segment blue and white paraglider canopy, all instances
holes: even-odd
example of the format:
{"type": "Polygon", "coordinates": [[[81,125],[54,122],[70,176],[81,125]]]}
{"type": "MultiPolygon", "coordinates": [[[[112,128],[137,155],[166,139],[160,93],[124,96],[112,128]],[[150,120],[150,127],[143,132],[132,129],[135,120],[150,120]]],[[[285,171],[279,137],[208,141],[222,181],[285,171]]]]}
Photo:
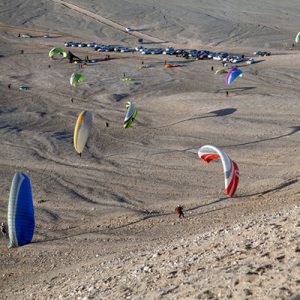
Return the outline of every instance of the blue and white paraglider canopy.
{"type": "Polygon", "coordinates": [[[31,186],[29,177],[25,173],[21,172],[17,172],[14,176],[11,187],[8,206],[8,218],[9,248],[21,246],[31,242],[33,237],[35,225],[34,214],[34,210],[32,196],[31,186]]]}

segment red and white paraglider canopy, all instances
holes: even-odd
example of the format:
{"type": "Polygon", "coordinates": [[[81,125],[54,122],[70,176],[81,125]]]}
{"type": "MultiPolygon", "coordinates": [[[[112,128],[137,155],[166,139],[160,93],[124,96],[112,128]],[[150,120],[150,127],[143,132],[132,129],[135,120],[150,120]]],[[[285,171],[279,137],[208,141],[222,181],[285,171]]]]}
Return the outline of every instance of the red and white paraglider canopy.
{"type": "Polygon", "coordinates": [[[223,151],[214,146],[209,145],[205,145],[198,150],[198,155],[200,159],[207,163],[215,159],[221,159],[223,167],[225,178],[225,189],[226,193],[229,197],[233,197],[234,195],[239,182],[239,172],[238,165],[223,151]]]}

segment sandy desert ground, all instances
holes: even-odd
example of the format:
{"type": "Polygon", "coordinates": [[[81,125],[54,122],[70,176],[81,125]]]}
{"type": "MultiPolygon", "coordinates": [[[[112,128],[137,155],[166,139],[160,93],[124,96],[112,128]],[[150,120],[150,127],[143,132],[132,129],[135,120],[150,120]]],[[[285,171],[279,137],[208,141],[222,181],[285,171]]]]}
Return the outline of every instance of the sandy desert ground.
{"type": "Polygon", "coordinates": [[[299,144],[300,45],[290,49],[296,34],[300,29],[300,10],[298,0],[278,1],[223,1],[133,0],[121,1],[3,0],[0,4],[0,39],[1,85],[0,127],[1,143],[0,152],[1,176],[0,221],[6,221],[7,204],[12,176],[20,169],[30,176],[35,207],[36,229],[32,244],[8,250],[5,238],[0,239],[0,299],[293,299],[300,295],[299,144]],[[58,60],[49,61],[48,52],[54,46],[62,47],[64,41],[89,41],[136,46],[138,38],[143,38],[149,47],[166,46],[228,51],[249,55],[256,49],[270,50],[273,54],[252,65],[241,64],[245,74],[228,89],[224,83],[224,76],[215,75],[211,68],[220,68],[221,62],[188,60],[171,56],[110,53],[111,61],[102,61],[105,55],[88,48],[72,48],[73,53],[81,57],[87,56],[99,61],[87,64],[82,70],[77,65],[58,60]],[[198,160],[197,149],[207,143],[225,150],[240,166],[240,183],[235,197],[231,199],[225,196],[223,172],[220,163],[205,164],[198,160]],[[94,112],[94,127],[82,158],[73,149],[73,130],[78,115],[83,109],[94,112]],[[125,103],[131,99],[139,110],[135,123],[128,129],[123,128],[125,103]],[[73,71],[81,71],[87,80],[75,89],[68,82],[73,71]],[[185,207],[185,219],[178,219],[173,210],[179,202],[185,207]],[[163,68],[165,59],[183,67],[170,69],[163,68]],[[134,77],[132,82],[121,82],[122,73],[134,77]],[[18,38],[18,33],[30,33],[33,37],[29,39],[18,38]],[[29,85],[29,91],[19,91],[19,85],[29,85]],[[124,27],[134,27],[134,32],[125,32],[124,27]]]}

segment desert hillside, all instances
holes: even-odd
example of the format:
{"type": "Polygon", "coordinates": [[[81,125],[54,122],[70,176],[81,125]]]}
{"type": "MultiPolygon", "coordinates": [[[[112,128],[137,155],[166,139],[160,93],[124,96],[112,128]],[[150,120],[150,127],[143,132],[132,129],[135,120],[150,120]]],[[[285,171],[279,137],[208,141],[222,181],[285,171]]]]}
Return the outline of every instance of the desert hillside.
{"type": "Polygon", "coordinates": [[[123,1],[3,0],[0,4],[0,46],[1,78],[0,134],[2,141],[0,149],[0,222],[6,222],[11,181],[16,171],[25,171],[31,179],[36,224],[33,242],[22,247],[7,249],[7,240],[1,236],[0,243],[1,285],[0,299],[289,299],[300,293],[299,162],[299,113],[300,45],[295,43],[295,36],[300,30],[299,1],[201,1],[131,0],[123,1]],[[173,55],[143,55],[137,52],[109,52],[110,60],[105,60],[107,53],[94,51],[91,47],[64,47],[66,41],[89,42],[136,47],[140,38],[148,48],[167,47],[223,51],[252,57],[255,50],[269,50],[272,56],[255,57],[256,63],[248,65],[244,62],[237,64],[245,73],[229,87],[224,84],[225,74],[216,75],[214,71],[224,68],[220,61],[187,59],[173,55]],[[224,177],[221,162],[205,163],[199,160],[197,152],[202,145],[213,145],[225,151],[239,166],[239,184],[234,198],[227,198],[224,189],[224,177]],[[94,126],[81,158],[73,148],[74,127],[79,114],[83,109],[94,113],[94,126]],[[65,59],[50,59],[47,52],[54,47],[63,47],[83,59],[88,55],[89,61],[83,65],[70,63],[65,59]],[[123,129],[127,101],[132,101],[138,109],[138,115],[130,128],[123,129]],[[75,88],[70,85],[70,76],[74,71],[84,75],[85,81],[75,88]],[[185,218],[179,219],[174,210],[179,203],[184,206],[185,218]],[[163,67],[166,63],[178,66],[170,69],[163,67]],[[20,86],[28,86],[29,90],[19,90],[20,86]],[[121,80],[126,74],[131,81],[121,80]],[[21,38],[24,33],[31,38],[21,38]]]}

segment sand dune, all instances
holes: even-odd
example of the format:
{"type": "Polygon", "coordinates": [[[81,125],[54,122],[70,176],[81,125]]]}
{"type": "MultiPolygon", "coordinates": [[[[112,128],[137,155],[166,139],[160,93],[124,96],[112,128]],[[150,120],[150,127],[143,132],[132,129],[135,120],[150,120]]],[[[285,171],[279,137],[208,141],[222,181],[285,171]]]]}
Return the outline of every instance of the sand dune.
{"type": "Polygon", "coordinates": [[[36,230],[33,243],[17,249],[8,250],[4,238],[0,240],[1,298],[9,299],[94,297],[98,299],[156,299],[160,297],[168,299],[209,299],[224,299],[231,293],[232,299],[287,299],[298,292],[299,284],[295,271],[298,267],[299,226],[296,214],[299,204],[299,109],[300,47],[289,50],[300,27],[298,1],[216,1],[134,1],[44,1],[5,1],[0,4],[0,40],[1,82],[0,133],[2,138],[0,165],[1,182],[0,221],[5,220],[11,179],[16,170],[24,170],[31,177],[36,217],[36,230]],[[248,55],[258,48],[270,49],[273,55],[254,65],[242,65],[245,74],[228,89],[224,84],[224,79],[210,70],[222,67],[218,61],[196,61],[173,57],[112,53],[110,61],[102,61],[105,55],[89,49],[72,48],[74,54],[100,60],[83,67],[58,60],[49,61],[48,52],[54,46],[62,47],[65,40],[90,41],[135,46],[138,38],[143,38],[150,47],[173,45],[177,47],[225,50],[248,55]],[[207,165],[199,161],[196,150],[204,144],[211,144],[223,148],[240,166],[240,182],[235,199],[226,199],[221,164],[215,163],[207,165]],[[78,115],[83,109],[94,112],[94,129],[81,158],[73,149],[73,130],[78,115]],[[139,111],[136,121],[131,128],[124,130],[125,103],[130,100],[135,103],[139,111]],[[270,256],[258,259],[258,255],[263,255],[263,245],[244,250],[239,246],[252,236],[254,245],[266,243],[270,256]],[[87,80],[75,89],[69,85],[69,77],[75,71],[82,72],[87,80]],[[271,263],[272,268],[259,269],[264,275],[249,281],[245,273],[252,269],[251,260],[256,269],[271,263]],[[234,265],[241,257],[241,251],[245,251],[246,263],[225,274],[225,265],[234,265]],[[186,219],[178,220],[173,209],[180,203],[184,204],[186,219]],[[164,60],[170,63],[181,64],[180,68],[164,69],[164,60]],[[273,223],[280,224],[288,234],[279,234],[273,223]],[[18,33],[30,33],[34,38],[22,39],[17,37],[18,33]],[[124,73],[134,79],[131,83],[120,80],[124,73]],[[19,85],[29,85],[29,91],[19,91],[19,85]],[[280,263],[279,255],[286,255],[286,264],[280,263]],[[264,227],[268,233],[266,241],[261,231],[264,227]],[[248,233],[247,228],[252,221],[256,224],[248,233]],[[126,33],[125,27],[134,28],[134,32],[126,33]],[[242,283],[227,287],[237,279],[242,283]],[[228,230],[228,236],[223,238],[223,229],[228,230]],[[197,243],[206,235],[205,244],[197,243]],[[219,272],[226,279],[216,279],[219,272]],[[221,263],[212,263],[219,257],[221,263]],[[149,68],[141,68],[143,62],[149,68]]]}

